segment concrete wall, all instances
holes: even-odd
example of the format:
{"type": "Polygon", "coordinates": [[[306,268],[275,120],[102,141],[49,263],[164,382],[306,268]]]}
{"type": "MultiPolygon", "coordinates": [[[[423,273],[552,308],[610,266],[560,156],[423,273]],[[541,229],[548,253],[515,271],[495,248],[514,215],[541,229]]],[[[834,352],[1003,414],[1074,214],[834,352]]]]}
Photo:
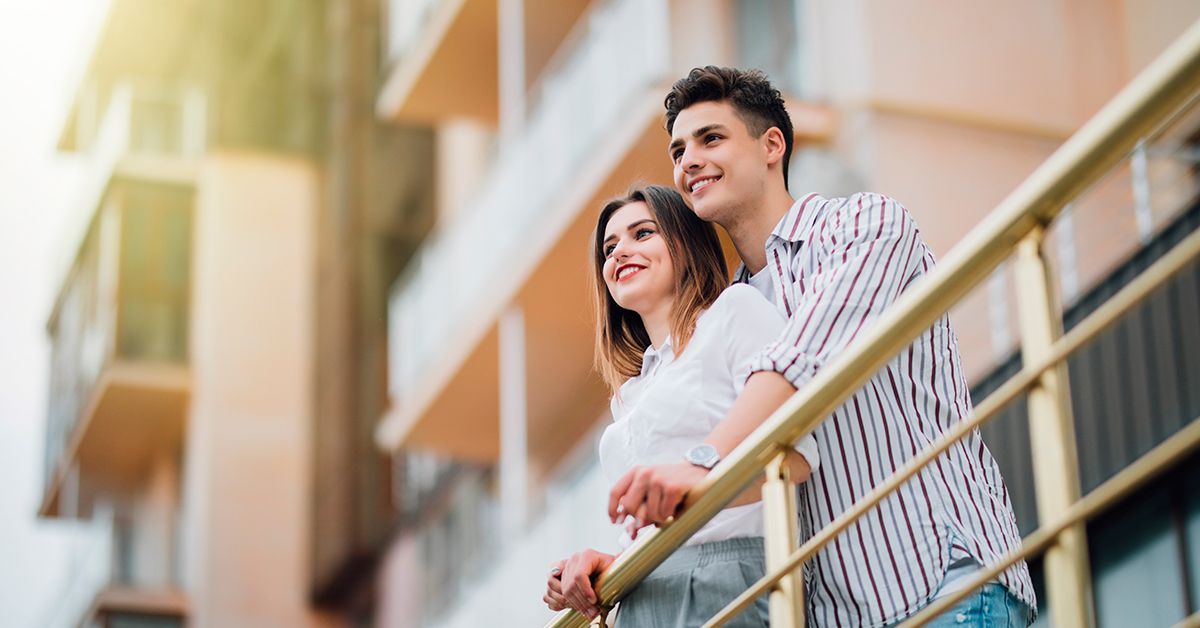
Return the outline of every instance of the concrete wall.
{"type": "Polygon", "coordinates": [[[313,228],[317,189],[316,169],[306,162],[252,154],[221,153],[208,158],[199,176],[196,196],[191,354],[194,386],[184,457],[184,585],[191,598],[192,628],[291,628],[337,624],[308,610],[307,588],[310,565],[311,457],[313,354],[313,228]]]}

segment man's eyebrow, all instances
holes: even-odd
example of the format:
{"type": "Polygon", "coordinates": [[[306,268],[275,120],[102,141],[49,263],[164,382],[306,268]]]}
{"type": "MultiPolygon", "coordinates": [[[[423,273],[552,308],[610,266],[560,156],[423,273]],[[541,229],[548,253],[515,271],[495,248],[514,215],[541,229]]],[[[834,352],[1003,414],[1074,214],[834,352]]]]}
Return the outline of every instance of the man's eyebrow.
{"type": "MultiPolygon", "coordinates": [[[[714,130],[723,130],[725,129],[724,125],[717,123],[701,126],[692,133],[692,137],[695,138],[700,137],[714,130]]],[[[668,152],[673,152],[678,147],[685,143],[682,138],[677,138],[670,143],[668,150],[668,152]]]]}

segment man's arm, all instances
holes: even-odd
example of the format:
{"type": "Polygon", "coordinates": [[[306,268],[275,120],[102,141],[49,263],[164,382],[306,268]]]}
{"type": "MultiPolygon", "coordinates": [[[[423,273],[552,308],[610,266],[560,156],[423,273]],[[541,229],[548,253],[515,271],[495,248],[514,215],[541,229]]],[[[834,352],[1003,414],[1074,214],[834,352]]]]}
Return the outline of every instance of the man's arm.
{"type": "Polygon", "coordinates": [[[782,374],[798,389],[810,380],[822,366],[841,353],[852,340],[872,323],[894,302],[913,279],[927,271],[926,247],[922,245],[914,220],[896,200],[878,195],[859,194],[844,200],[842,205],[830,209],[818,222],[805,246],[817,256],[816,272],[806,277],[804,260],[794,260],[792,272],[800,286],[794,293],[801,295],[796,303],[786,303],[791,313],[783,332],[752,363],[751,371],[772,371],[782,374]]]}
{"type": "MultiPolygon", "coordinates": [[[[877,195],[855,195],[820,219],[806,246],[816,247],[820,260],[816,274],[805,277],[802,268],[793,267],[793,274],[802,285],[795,293],[803,295],[798,302],[785,304],[791,314],[781,335],[752,362],[752,376],[730,412],[707,439],[724,456],[756,428],[796,390],[811,379],[819,368],[838,354],[862,330],[875,320],[902,292],[910,278],[924,269],[924,250],[911,217],[895,200],[877,195]]],[[[675,512],[687,491],[706,475],[706,470],[685,463],[634,468],[610,492],[610,515],[615,519],[620,515],[645,513],[644,521],[660,523],[675,512]]],[[[809,475],[793,471],[793,478],[799,481],[809,475]]]]}

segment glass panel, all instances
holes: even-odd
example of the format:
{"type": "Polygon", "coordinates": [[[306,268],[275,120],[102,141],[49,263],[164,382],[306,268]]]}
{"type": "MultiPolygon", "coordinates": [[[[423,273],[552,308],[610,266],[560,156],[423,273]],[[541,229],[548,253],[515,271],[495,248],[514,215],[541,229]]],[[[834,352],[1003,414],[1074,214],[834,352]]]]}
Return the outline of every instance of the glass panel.
{"type": "Polygon", "coordinates": [[[127,358],[163,361],[183,361],[186,357],[190,255],[191,191],[185,188],[143,184],[127,184],[122,225],[119,354],[127,358]]]}
{"type": "Polygon", "coordinates": [[[1182,488],[1184,515],[1184,538],[1186,557],[1185,563],[1187,568],[1191,591],[1190,595],[1193,606],[1188,612],[1195,612],[1200,609],[1200,467],[1196,467],[1187,475],[1182,483],[1182,488]]]}
{"type": "Polygon", "coordinates": [[[183,108],[181,103],[149,100],[134,100],[131,107],[130,148],[135,151],[157,153],[177,154],[182,152],[183,138],[183,108]]]}
{"type": "Polygon", "coordinates": [[[98,279],[100,253],[97,220],[91,227],[83,244],[78,258],[66,281],[61,298],[61,303],[52,323],[51,333],[52,339],[50,386],[46,440],[45,483],[50,482],[100,370],[111,339],[100,311],[98,279]]]}
{"type": "Polygon", "coordinates": [[[459,467],[457,479],[453,484],[446,509],[428,526],[422,528],[420,536],[425,595],[421,612],[422,618],[432,623],[449,611],[457,598],[465,581],[479,575],[497,553],[498,540],[494,476],[493,469],[459,467]]]}
{"type": "Polygon", "coordinates": [[[1038,617],[1036,621],[1029,628],[1049,628],[1051,624],[1050,619],[1050,609],[1046,592],[1043,562],[1040,558],[1028,561],[1028,565],[1037,602],[1038,617]]]}
{"type": "Polygon", "coordinates": [[[794,0],[776,0],[768,2],[760,0],[736,0],[737,27],[738,65],[743,68],[753,68],[761,70],[769,76],[775,86],[783,91],[798,94],[801,90],[798,65],[799,57],[798,39],[796,35],[796,9],[794,0]]]}
{"type": "Polygon", "coordinates": [[[1098,625],[1102,628],[1122,628],[1130,626],[1172,626],[1185,616],[1185,603],[1177,537],[1173,528],[1169,504],[1164,491],[1159,491],[1147,499],[1134,504],[1132,509],[1097,525],[1090,539],[1094,578],[1094,593],[1098,625]]]}
{"type": "Polygon", "coordinates": [[[114,542],[113,553],[114,557],[113,578],[116,583],[127,586],[135,584],[135,558],[134,553],[135,533],[132,521],[122,517],[114,518],[113,525],[114,542]]]}
{"type": "Polygon", "coordinates": [[[105,623],[106,628],[181,628],[183,624],[181,618],[170,616],[153,616],[124,613],[109,614],[105,623]]]}

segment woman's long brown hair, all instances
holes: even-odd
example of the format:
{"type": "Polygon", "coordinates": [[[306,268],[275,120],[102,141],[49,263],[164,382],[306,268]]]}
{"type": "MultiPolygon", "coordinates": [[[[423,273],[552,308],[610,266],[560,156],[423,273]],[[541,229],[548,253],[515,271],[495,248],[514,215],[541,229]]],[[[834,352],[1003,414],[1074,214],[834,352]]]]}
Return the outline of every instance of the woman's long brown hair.
{"type": "Polygon", "coordinates": [[[606,227],[613,214],[630,203],[645,202],[664,239],[675,270],[674,285],[675,296],[668,318],[674,353],[678,356],[683,352],[694,331],[698,315],[711,305],[729,284],[726,262],[716,230],[712,225],[698,218],[673,188],[655,185],[634,185],[625,195],[608,201],[600,211],[591,244],[593,297],[597,318],[595,367],[615,395],[625,381],[641,372],[643,354],[651,341],[639,314],[619,306],[609,293],[603,274],[605,259],[603,244],[606,227]]]}

